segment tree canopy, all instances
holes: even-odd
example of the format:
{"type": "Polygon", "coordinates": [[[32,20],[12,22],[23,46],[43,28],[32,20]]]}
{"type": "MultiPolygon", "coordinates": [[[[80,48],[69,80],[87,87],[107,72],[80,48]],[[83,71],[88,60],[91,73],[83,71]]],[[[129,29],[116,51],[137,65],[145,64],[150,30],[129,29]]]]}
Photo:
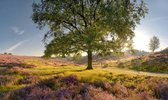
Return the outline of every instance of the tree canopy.
{"type": "Polygon", "coordinates": [[[41,3],[33,3],[33,11],[32,20],[39,26],[40,30],[46,26],[49,28],[48,34],[47,32],[44,37],[46,39],[51,39],[51,41],[47,43],[45,54],[50,57],[53,54],[62,54],[64,55],[73,53],[86,52],[88,55],[88,65],[87,69],[92,69],[92,53],[97,53],[103,55],[107,55],[113,52],[121,52],[128,41],[132,40],[134,33],[133,31],[136,25],[140,23],[141,18],[144,17],[147,12],[146,6],[143,0],[41,0],[41,3]]]}
{"type": "Polygon", "coordinates": [[[160,45],[160,43],[159,38],[155,36],[154,36],[150,39],[149,48],[153,53],[156,49],[158,49],[160,45]]]}

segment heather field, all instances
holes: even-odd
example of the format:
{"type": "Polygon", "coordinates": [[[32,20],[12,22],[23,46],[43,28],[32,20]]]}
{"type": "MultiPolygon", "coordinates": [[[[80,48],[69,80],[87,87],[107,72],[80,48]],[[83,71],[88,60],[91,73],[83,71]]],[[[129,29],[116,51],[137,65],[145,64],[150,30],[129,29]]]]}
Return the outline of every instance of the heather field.
{"type": "Polygon", "coordinates": [[[166,27],[168,24],[168,5],[168,0],[0,0],[0,82],[0,100],[168,100],[168,28],[166,27]]]}
{"type": "Polygon", "coordinates": [[[1,100],[168,100],[168,74],[158,74],[146,72],[134,71],[132,70],[113,67],[107,67],[105,68],[97,67],[92,70],[85,70],[86,66],[84,65],[78,65],[71,62],[66,61],[62,59],[54,59],[48,60],[40,58],[34,57],[26,57],[7,55],[1,55],[0,58],[1,67],[0,68],[0,96],[1,100]]]}

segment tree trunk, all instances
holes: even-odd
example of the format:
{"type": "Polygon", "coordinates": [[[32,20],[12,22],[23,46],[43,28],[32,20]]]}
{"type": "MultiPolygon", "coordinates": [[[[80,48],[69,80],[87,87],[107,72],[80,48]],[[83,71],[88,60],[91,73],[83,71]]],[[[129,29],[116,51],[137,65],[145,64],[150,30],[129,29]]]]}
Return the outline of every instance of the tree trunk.
{"type": "Polygon", "coordinates": [[[61,57],[64,58],[66,57],[65,52],[63,50],[62,53],[61,57]]]}
{"type": "Polygon", "coordinates": [[[92,66],[92,51],[90,50],[88,50],[87,54],[88,52],[88,63],[87,70],[89,70],[93,69],[92,66]]]}

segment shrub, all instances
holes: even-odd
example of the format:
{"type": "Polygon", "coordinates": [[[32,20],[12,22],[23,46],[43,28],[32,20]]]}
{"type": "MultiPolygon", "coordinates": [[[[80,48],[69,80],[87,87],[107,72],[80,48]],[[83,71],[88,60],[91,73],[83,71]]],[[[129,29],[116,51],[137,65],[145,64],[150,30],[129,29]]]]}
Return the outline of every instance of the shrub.
{"type": "Polygon", "coordinates": [[[126,99],[128,100],[157,100],[153,98],[147,93],[145,92],[141,92],[139,93],[135,93],[131,95],[126,99]]]}
{"type": "Polygon", "coordinates": [[[112,93],[113,93],[118,97],[127,97],[129,93],[128,92],[127,88],[124,86],[119,82],[117,82],[117,83],[113,85],[112,89],[112,93]]]}
{"type": "Polygon", "coordinates": [[[9,93],[5,95],[4,100],[43,100],[54,99],[54,96],[52,94],[53,92],[50,88],[46,87],[40,87],[36,86],[38,87],[26,87],[16,91],[9,92],[9,93]]]}
{"type": "Polygon", "coordinates": [[[18,79],[17,77],[6,75],[0,75],[0,86],[3,85],[10,85],[15,83],[18,79]]]}
{"type": "Polygon", "coordinates": [[[37,66],[30,64],[20,64],[20,67],[25,68],[35,68],[37,66]]]}
{"type": "Polygon", "coordinates": [[[70,76],[67,76],[61,79],[61,83],[62,82],[66,84],[78,84],[79,82],[77,78],[77,76],[72,75],[68,75],[70,76]]]}
{"type": "Polygon", "coordinates": [[[40,81],[40,77],[36,76],[26,76],[25,78],[19,81],[19,84],[35,84],[39,82],[40,81]]]}
{"type": "Polygon", "coordinates": [[[110,84],[110,83],[102,81],[98,81],[100,82],[94,82],[93,84],[94,86],[102,88],[102,89],[107,91],[111,91],[112,87],[110,84]]]}
{"type": "Polygon", "coordinates": [[[160,81],[155,88],[154,93],[155,91],[155,96],[159,99],[164,100],[168,100],[168,83],[166,82],[160,81]]]}
{"type": "Polygon", "coordinates": [[[22,68],[18,67],[14,67],[6,70],[6,74],[10,74],[11,75],[16,74],[14,75],[18,74],[16,75],[23,74],[22,72],[22,68]]]}
{"type": "Polygon", "coordinates": [[[80,93],[82,97],[82,100],[116,100],[116,97],[112,95],[105,91],[103,91],[99,88],[96,88],[90,85],[85,85],[81,87],[80,93]]]}
{"type": "Polygon", "coordinates": [[[38,84],[38,85],[42,87],[45,86],[46,86],[54,90],[58,89],[61,85],[60,85],[59,81],[61,77],[59,76],[54,76],[54,77],[48,80],[45,80],[38,84]]]}
{"type": "Polygon", "coordinates": [[[81,96],[77,93],[79,92],[74,90],[76,89],[70,87],[68,88],[61,88],[57,90],[54,94],[56,96],[57,100],[81,100],[81,96]]]}

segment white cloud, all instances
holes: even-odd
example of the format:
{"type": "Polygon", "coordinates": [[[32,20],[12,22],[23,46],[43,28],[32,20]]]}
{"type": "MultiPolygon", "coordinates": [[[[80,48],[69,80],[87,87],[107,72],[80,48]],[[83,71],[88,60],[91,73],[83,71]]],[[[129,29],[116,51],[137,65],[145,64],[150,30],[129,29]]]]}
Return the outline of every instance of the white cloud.
{"type": "Polygon", "coordinates": [[[9,48],[5,51],[7,52],[11,52],[20,46],[26,41],[24,40],[22,41],[21,41],[13,45],[9,48]]]}
{"type": "Polygon", "coordinates": [[[14,27],[11,28],[13,32],[19,35],[25,34],[24,33],[25,31],[24,30],[20,30],[19,27],[14,26],[14,27]]]}

